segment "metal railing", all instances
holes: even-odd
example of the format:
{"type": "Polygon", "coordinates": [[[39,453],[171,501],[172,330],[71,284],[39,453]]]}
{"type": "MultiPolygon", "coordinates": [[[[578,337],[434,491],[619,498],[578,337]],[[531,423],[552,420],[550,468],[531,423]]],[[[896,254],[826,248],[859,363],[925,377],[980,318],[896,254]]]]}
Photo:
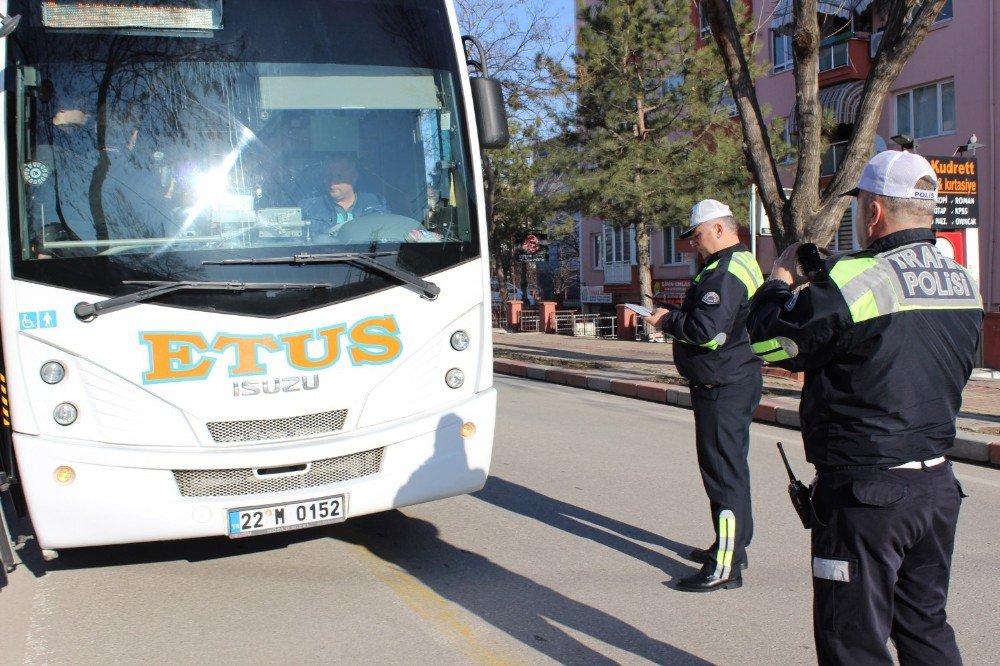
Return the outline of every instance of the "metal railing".
{"type": "Polygon", "coordinates": [[[635,337],[636,341],[653,342],[665,342],[665,337],[662,330],[648,324],[640,320],[635,324],[635,337]]]}
{"type": "Polygon", "coordinates": [[[616,328],[616,319],[615,315],[581,314],[575,311],[555,311],[555,330],[557,334],[579,337],[608,338],[613,339],[617,337],[616,328]]]}
{"type": "Polygon", "coordinates": [[[604,264],[604,284],[630,284],[632,281],[632,264],[629,262],[609,262],[604,264]]]}
{"type": "Polygon", "coordinates": [[[508,321],[506,312],[506,308],[498,304],[494,304],[492,310],[492,324],[493,328],[501,328],[506,329],[508,326],[508,321]]]}
{"type": "Polygon", "coordinates": [[[520,314],[520,332],[539,332],[543,331],[538,310],[522,310],[520,314]]]}
{"type": "Polygon", "coordinates": [[[576,335],[577,323],[577,318],[580,317],[582,322],[583,315],[579,315],[576,311],[570,310],[556,310],[554,314],[555,318],[555,333],[562,335],[576,335]]]}

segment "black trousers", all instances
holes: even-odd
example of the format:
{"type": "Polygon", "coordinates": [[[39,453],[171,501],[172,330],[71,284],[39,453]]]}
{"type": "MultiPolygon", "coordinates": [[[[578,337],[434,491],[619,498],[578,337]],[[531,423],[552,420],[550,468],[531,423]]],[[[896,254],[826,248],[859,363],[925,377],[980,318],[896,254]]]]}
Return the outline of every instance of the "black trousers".
{"type": "Polygon", "coordinates": [[[813,492],[816,523],[812,533],[814,604],[814,633],[819,663],[859,666],[892,663],[886,640],[893,639],[900,664],[962,664],[953,631],[946,620],[946,605],[954,540],[962,493],[949,462],[922,469],[862,469],[820,473],[813,492]]]}
{"type": "Polygon", "coordinates": [[[707,573],[727,577],[731,567],[746,560],[746,548],[750,543],[753,532],[749,469],[747,461],[749,446],[749,431],[753,413],[760,401],[762,388],[762,376],[756,374],[740,382],[714,387],[692,386],[690,390],[695,421],[697,456],[703,482],[709,501],[717,545],[702,570],[707,573]]]}

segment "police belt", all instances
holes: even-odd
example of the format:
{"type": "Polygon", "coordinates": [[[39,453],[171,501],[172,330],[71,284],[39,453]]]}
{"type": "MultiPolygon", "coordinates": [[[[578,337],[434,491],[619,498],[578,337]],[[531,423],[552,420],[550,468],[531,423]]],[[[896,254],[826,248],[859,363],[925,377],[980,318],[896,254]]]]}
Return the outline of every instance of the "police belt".
{"type": "Polygon", "coordinates": [[[947,459],[943,456],[937,457],[920,461],[911,461],[894,465],[890,464],[862,465],[824,466],[816,466],[817,473],[827,473],[831,472],[873,469],[887,470],[904,469],[925,469],[945,463],[947,459]]]}

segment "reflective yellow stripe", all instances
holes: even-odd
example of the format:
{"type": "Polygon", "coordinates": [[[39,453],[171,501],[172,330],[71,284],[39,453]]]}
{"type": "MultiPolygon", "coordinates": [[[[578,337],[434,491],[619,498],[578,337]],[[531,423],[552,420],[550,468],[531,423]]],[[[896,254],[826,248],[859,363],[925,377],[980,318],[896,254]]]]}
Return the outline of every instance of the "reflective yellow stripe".
{"type": "Polygon", "coordinates": [[[853,322],[858,323],[878,317],[880,314],[874,293],[872,291],[868,291],[854,302],[849,307],[853,322]]]}
{"type": "Polygon", "coordinates": [[[685,340],[681,338],[675,338],[675,340],[689,345],[703,347],[714,351],[720,346],[718,342],[713,339],[705,343],[698,344],[690,341],[685,340]]]}
{"type": "Polygon", "coordinates": [[[763,277],[758,265],[752,255],[748,252],[739,252],[733,254],[729,266],[729,271],[743,283],[747,290],[748,298],[753,295],[763,282],[763,277]]]}
{"type": "Polygon", "coordinates": [[[776,339],[772,339],[766,341],[752,344],[751,346],[753,353],[759,356],[764,360],[771,363],[791,358],[791,355],[778,343],[776,339]]]}
{"type": "Polygon", "coordinates": [[[969,301],[969,305],[960,305],[954,302],[939,306],[927,305],[899,305],[899,311],[926,310],[963,310],[967,309],[976,310],[983,310],[982,306],[974,301],[969,301]]]}
{"type": "Polygon", "coordinates": [[[771,339],[766,341],[751,344],[752,351],[756,354],[763,354],[775,351],[781,348],[775,339],[771,339]]]}
{"type": "Polygon", "coordinates": [[[727,568],[732,567],[733,551],[733,546],[736,535],[736,523],[735,518],[724,517],[720,513],[719,524],[720,546],[717,555],[717,564],[727,568]]]}
{"type": "Polygon", "coordinates": [[[744,266],[735,263],[734,261],[730,266],[729,272],[742,282],[746,289],[748,298],[756,291],[757,285],[755,285],[752,277],[744,266]]]}
{"type": "Polygon", "coordinates": [[[696,284],[700,282],[705,273],[714,269],[719,265],[719,260],[717,260],[712,263],[704,267],[702,270],[694,280],[696,284]]]}
{"type": "Polygon", "coordinates": [[[874,258],[863,258],[853,258],[843,259],[837,262],[829,274],[830,279],[839,287],[842,287],[866,270],[876,265],[878,261],[874,258]]]}

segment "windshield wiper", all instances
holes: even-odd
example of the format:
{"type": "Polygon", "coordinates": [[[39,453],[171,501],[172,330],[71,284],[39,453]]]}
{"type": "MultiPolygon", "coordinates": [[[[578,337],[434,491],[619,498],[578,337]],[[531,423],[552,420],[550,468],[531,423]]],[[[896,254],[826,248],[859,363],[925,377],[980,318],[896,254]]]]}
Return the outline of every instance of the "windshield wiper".
{"type": "Polygon", "coordinates": [[[226,291],[233,292],[256,291],[276,291],[318,289],[331,289],[330,283],[257,283],[233,281],[225,282],[195,281],[123,281],[122,284],[133,285],[146,285],[150,288],[136,292],[92,303],[80,302],[74,308],[74,314],[82,321],[90,321],[101,314],[121,309],[171,293],[184,290],[203,291],[226,291]]]}
{"type": "Polygon", "coordinates": [[[425,280],[418,275],[400,267],[388,265],[378,260],[378,257],[397,255],[397,252],[381,251],[383,252],[353,252],[318,254],[301,253],[292,256],[215,260],[202,261],[202,265],[288,264],[301,265],[308,264],[347,263],[362,267],[372,272],[392,277],[405,284],[416,288],[424,299],[435,300],[441,291],[435,283],[425,280]]]}

